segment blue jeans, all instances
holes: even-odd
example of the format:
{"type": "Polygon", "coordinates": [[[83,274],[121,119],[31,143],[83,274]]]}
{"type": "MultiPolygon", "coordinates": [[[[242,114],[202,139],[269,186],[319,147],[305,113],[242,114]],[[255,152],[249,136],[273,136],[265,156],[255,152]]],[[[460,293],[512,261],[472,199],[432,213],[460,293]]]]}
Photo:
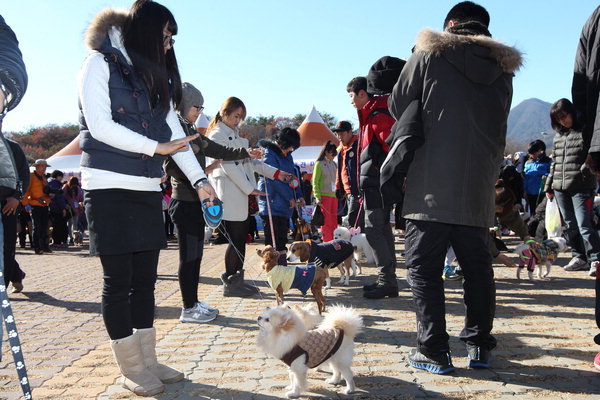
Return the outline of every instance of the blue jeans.
{"type": "Polygon", "coordinates": [[[600,238],[597,232],[593,227],[593,208],[594,192],[592,189],[577,192],[561,191],[556,190],[555,194],[562,217],[567,225],[566,232],[566,237],[568,242],[572,249],[572,253],[573,257],[577,257],[589,263],[600,260],[600,238]]]}

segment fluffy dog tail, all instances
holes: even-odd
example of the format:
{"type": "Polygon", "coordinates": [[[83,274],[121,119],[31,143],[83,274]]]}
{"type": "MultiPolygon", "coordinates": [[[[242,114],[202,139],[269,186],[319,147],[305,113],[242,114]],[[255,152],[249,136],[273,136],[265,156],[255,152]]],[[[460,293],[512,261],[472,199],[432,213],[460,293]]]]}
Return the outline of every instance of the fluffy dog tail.
{"type": "Polygon", "coordinates": [[[328,328],[339,328],[343,330],[345,335],[353,339],[361,330],[363,326],[363,321],[361,316],[357,314],[354,308],[340,305],[335,305],[330,307],[323,321],[319,327],[328,328]]]}

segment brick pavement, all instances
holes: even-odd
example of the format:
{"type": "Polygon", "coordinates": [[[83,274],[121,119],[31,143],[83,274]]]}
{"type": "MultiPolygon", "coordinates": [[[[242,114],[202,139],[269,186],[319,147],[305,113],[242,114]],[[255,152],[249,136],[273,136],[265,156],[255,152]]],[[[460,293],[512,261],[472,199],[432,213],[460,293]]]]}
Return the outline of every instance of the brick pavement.
{"type": "MultiPolygon", "coordinates": [[[[591,340],[597,331],[593,318],[594,281],[583,272],[567,272],[555,266],[549,279],[534,284],[515,280],[515,269],[497,267],[497,308],[494,332],[499,341],[492,370],[465,370],[466,352],[457,337],[464,319],[460,282],[446,283],[448,326],[456,373],[449,376],[436,376],[408,367],[406,354],[414,344],[415,319],[410,293],[404,280],[405,270],[399,269],[401,293],[397,300],[363,300],[361,287],[376,270],[366,266],[363,276],[351,279],[350,287],[335,286],[328,294],[328,301],[353,305],[364,318],[366,327],[358,337],[353,367],[359,392],[351,396],[339,396],[342,387],[330,387],[323,382],[329,374],[322,372],[309,373],[310,398],[400,399],[427,398],[466,399],[550,398],[555,399],[592,399],[600,394],[599,375],[593,370],[592,359],[599,349],[591,340]]],[[[20,250],[16,256],[27,274],[24,293],[11,295],[35,399],[114,399],[137,398],[117,384],[118,370],[114,363],[99,311],[101,273],[98,259],[85,256],[86,250],[70,249],[43,256],[20,250]]],[[[160,359],[186,372],[186,380],[169,386],[157,399],[274,399],[282,397],[288,384],[288,376],[283,364],[261,354],[255,344],[257,331],[256,318],[265,306],[275,304],[273,293],[267,289],[258,270],[259,260],[255,253],[258,244],[248,245],[247,275],[259,278],[262,296],[250,299],[222,298],[219,285],[224,245],[206,247],[199,295],[220,309],[221,315],[209,324],[182,324],[178,322],[181,304],[176,278],[177,248],[171,244],[161,255],[156,295],[158,344],[157,351],[160,359]]],[[[7,345],[3,342],[3,359],[0,363],[0,399],[18,399],[21,393],[7,345]]],[[[285,296],[289,302],[312,301],[310,296],[305,299],[296,291],[285,296]]],[[[557,264],[566,265],[567,255],[562,255],[557,264]]]]}

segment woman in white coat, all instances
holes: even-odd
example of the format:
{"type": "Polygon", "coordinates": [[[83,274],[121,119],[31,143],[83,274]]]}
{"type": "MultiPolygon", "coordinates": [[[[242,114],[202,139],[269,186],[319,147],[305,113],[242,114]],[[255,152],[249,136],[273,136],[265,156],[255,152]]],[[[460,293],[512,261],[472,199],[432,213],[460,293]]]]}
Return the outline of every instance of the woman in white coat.
{"type": "MultiPolygon", "coordinates": [[[[244,159],[233,161],[222,161],[221,166],[213,171],[209,178],[223,204],[223,220],[219,229],[224,229],[224,234],[230,242],[225,253],[225,271],[221,276],[224,286],[224,296],[247,297],[258,293],[258,288],[244,283],[244,271],[243,267],[248,229],[248,195],[265,195],[256,189],[257,183],[255,177],[255,172],[271,179],[289,180],[291,175],[263,163],[259,160],[244,159]]],[[[248,149],[249,143],[247,139],[240,137],[237,127],[244,119],[246,115],[246,109],[244,103],[236,97],[230,97],[224,103],[207,128],[208,137],[215,142],[224,146],[235,148],[243,147],[248,149]]]]}

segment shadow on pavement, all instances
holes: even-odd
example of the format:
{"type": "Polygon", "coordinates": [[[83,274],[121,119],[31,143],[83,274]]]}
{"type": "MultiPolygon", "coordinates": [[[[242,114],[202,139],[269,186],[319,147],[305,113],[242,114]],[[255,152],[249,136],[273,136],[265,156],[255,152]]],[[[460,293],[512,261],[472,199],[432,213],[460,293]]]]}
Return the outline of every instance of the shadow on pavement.
{"type": "Polygon", "coordinates": [[[64,308],[70,311],[78,312],[100,314],[100,302],[89,302],[67,301],[56,298],[43,292],[37,292],[24,292],[21,294],[25,297],[18,297],[10,299],[13,302],[26,301],[30,301],[45,304],[51,306],[64,308]]]}

